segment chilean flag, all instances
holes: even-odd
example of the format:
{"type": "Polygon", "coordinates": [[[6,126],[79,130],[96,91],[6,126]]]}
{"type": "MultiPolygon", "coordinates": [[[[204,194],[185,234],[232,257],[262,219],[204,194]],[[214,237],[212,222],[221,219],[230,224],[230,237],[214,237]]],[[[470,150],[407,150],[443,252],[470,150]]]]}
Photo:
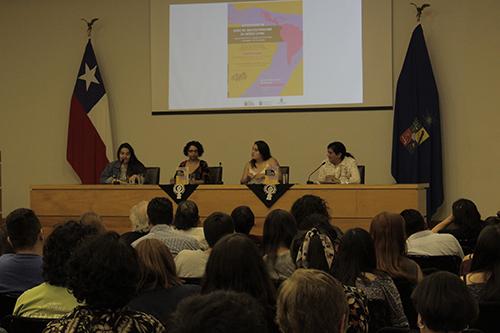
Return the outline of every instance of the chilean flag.
{"type": "Polygon", "coordinates": [[[78,74],[71,101],[68,132],[67,153],[67,159],[81,180],[83,184],[95,184],[99,182],[101,172],[113,157],[110,117],[108,100],[93,48],[89,37],[78,74]]]}

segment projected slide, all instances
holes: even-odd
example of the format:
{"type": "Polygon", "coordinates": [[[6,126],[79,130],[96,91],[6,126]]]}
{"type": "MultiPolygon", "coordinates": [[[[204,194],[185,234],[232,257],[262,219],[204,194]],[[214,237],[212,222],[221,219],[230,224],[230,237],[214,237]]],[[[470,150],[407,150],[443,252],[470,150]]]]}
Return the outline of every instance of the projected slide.
{"type": "Polygon", "coordinates": [[[273,0],[265,1],[219,3],[169,4],[168,91],[168,110],[190,110],[287,107],[363,103],[362,20],[361,0],[273,0]]]}
{"type": "Polygon", "coordinates": [[[303,94],[303,72],[302,5],[302,1],[285,1],[281,2],[228,4],[228,98],[240,97],[294,96],[303,94]]]}

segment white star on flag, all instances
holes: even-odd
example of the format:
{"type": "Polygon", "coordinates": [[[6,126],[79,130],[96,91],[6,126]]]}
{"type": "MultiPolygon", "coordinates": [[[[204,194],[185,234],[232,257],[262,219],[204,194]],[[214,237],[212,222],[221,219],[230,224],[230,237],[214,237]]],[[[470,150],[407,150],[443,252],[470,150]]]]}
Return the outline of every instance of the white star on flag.
{"type": "Polygon", "coordinates": [[[86,89],[88,92],[89,87],[92,82],[97,84],[101,83],[96,79],[95,74],[95,73],[97,66],[96,66],[91,69],[90,70],[87,64],[85,64],[85,73],[78,77],[78,79],[84,80],[86,83],[86,89]]]}

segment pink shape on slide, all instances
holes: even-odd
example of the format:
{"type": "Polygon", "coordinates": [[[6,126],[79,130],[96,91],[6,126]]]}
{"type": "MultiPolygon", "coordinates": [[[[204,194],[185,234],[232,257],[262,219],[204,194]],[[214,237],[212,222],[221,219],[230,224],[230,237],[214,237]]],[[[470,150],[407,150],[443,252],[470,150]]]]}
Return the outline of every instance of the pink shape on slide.
{"type": "Polygon", "coordinates": [[[302,32],[300,29],[293,25],[288,24],[284,24],[281,29],[280,34],[282,38],[287,44],[287,61],[289,65],[292,61],[292,57],[302,48],[303,37],[302,39],[302,32]]]}

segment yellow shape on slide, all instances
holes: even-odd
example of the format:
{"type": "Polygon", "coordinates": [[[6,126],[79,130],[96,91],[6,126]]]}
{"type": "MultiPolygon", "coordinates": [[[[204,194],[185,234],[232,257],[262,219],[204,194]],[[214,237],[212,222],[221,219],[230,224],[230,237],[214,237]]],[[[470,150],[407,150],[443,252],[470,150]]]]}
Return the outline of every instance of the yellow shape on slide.
{"type": "Polygon", "coordinates": [[[299,96],[303,95],[303,59],[296,67],[290,77],[287,83],[284,87],[280,95],[281,96],[299,96]]]}
{"type": "Polygon", "coordinates": [[[269,67],[272,62],[272,59],[278,47],[277,43],[258,43],[240,44],[228,44],[229,67],[228,65],[228,98],[241,97],[249,87],[251,87],[257,80],[261,73],[269,67]]]}
{"type": "Polygon", "coordinates": [[[274,13],[288,14],[301,15],[302,13],[302,1],[278,1],[276,2],[267,2],[269,3],[261,2],[257,3],[253,2],[243,3],[238,3],[234,4],[235,9],[239,10],[252,9],[258,8],[273,12],[274,13]]]}

